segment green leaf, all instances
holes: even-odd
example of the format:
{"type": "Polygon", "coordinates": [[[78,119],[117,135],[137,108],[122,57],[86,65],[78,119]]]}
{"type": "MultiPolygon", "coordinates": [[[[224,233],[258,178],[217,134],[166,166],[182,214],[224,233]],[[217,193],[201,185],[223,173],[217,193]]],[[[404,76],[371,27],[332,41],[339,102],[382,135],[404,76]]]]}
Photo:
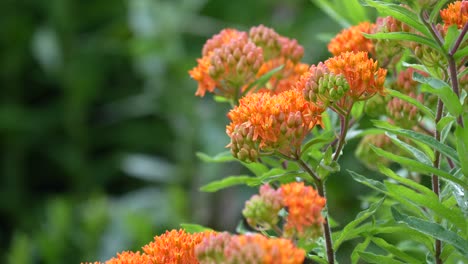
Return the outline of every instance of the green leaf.
{"type": "Polygon", "coordinates": [[[219,95],[215,95],[213,98],[215,102],[222,103],[230,103],[231,101],[232,100],[225,97],[219,95]]]}
{"type": "Polygon", "coordinates": [[[455,117],[451,116],[446,116],[442,118],[441,119],[436,125],[436,129],[441,133],[441,138],[440,142],[442,143],[444,142],[451,131],[452,126],[455,120],[455,117]]]}
{"type": "Polygon", "coordinates": [[[378,168],[381,173],[398,182],[414,189],[425,195],[429,196],[434,195],[433,191],[426,187],[414,181],[407,178],[402,177],[398,175],[390,169],[382,165],[378,165],[378,168]]]}
{"type": "Polygon", "coordinates": [[[364,109],[365,105],[365,101],[359,101],[354,103],[352,108],[351,111],[351,116],[356,120],[357,120],[362,116],[364,109]]]}
{"type": "Polygon", "coordinates": [[[428,236],[408,227],[409,226],[399,225],[395,225],[393,224],[392,226],[376,227],[375,228],[375,229],[371,231],[374,234],[392,234],[390,235],[398,234],[402,234],[408,237],[411,237],[412,240],[420,243],[424,245],[425,246],[427,251],[433,253],[434,251],[434,244],[432,239],[428,236]]]}
{"type": "Polygon", "coordinates": [[[419,20],[418,16],[406,7],[399,5],[380,1],[370,0],[363,0],[366,4],[375,8],[381,13],[385,15],[391,16],[402,22],[415,29],[424,35],[429,38],[431,37],[430,33],[426,27],[419,20]]]}
{"type": "Polygon", "coordinates": [[[381,33],[369,34],[363,33],[363,34],[366,38],[373,39],[385,39],[394,40],[407,41],[411,41],[425,45],[430,47],[436,50],[440,50],[440,48],[435,41],[429,38],[419,35],[413,33],[403,32],[389,32],[387,33],[381,33]]]}
{"type": "Polygon", "coordinates": [[[348,28],[353,23],[351,23],[341,14],[340,13],[340,8],[333,6],[331,2],[326,0],[312,0],[312,2],[316,4],[319,8],[331,18],[337,22],[340,26],[344,28],[348,28]]]}
{"type": "Polygon", "coordinates": [[[418,149],[398,139],[396,135],[395,135],[388,132],[386,134],[391,140],[394,144],[398,146],[409,154],[416,158],[419,161],[424,164],[428,165],[432,165],[433,163],[431,159],[428,156],[418,149]]]}
{"type": "Polygon", "coordinates": [[[191,233],[197,233],[207,231],[213,231],[213,229],[206,227],[202,226],[202,225],[186,223],[181,223],[180,225],[186,232],[191,233]]]}
{"type": "Polygon", "coordinates": [[[378,181],[373,180],[368,178],[364,176],[348,170],[354,180],[365,185],[390,197],[409,208],[419,215],[423,214],[419,211],[419,207],[418,207],[404,199],[403,199],[399,196],[389,192],[384,184],[378,181]]]}
{"type": "Polygon", "coordinates": [[[417,141],[426,144],[431,147],[437,150],[443,154],[451,159],[456,165],[460,166],[460,161],[459,156],[455,150],[449,146],[445,144],[439,142],[433,138],[433,137],[410,130],[402,129],[396,126],[392,125],[387,122],[382,121],[378,120],[373,120],[374,126],[385,130],[398,135],[405,136],[413,140],[413,141],[417,141]]]}
{"type": "MultiPolygon", "coordinates": [[[[460,162],[462,173],[463,174],[465,179],[468,178],[468,124],[468,118],[464,118],[464,121],[465,127],[457,126],[454,134],[456,138],[456,147],[458,155],[460,158],[460,162]]],[[[465,189],[467,189],[466,186],[465,189]]]]}
{"type": "Polygon", "coordinates": [[[406,263],[412,263],[419,264],[424,262],[411,256],[407,253],[404,252],[400,249],[384,240],[384,239],[377,237],[372,237],[372,242],[376,244],[376,245],[390,253],[394,256],[402,260],[406,263]]]}
{"type": "Polygon", "coordinates": [[[455,40],[456,40],[460,33],[458,30],[457,25],[451,25],[448,29],[444,40],[444,44],[443,46],[446,51],[448,51],[453,45],[455,40]]]}
{"type": "Polygon", "coordinates": [[[200,190],[204,192],[215,192],[222,189],[236,185],[246,184],[247,185],[252,186],[259,185],[260,183],[259,179],[257,178],[244,175],[239,175],[241,176],[231,176],[224,178],[220,180],[211,182],[201,187],[200,190]]]}
{"type": "Polygon", "coordinates": [[[367,248],[371,241],[371,237],[369,236],[370,237],[366,237],[366,239],[362,242],[357,245],[354,249],[351,255],[351,260],[352,264],[357,264],[360,258],[358,252],[362,252],[367,248]]]}
{"type": "Polygon", "coordinates": [[[434,174],[445,180],[447,180],[458,184],[464,188],[468,188],[468,184],[461,180],[455,177],[449,173],[440,169],[435,168],[429,165],[424,164],[415,160],[393,154],[384,150],[371,145],[371,147],[378,155],[394,161],[412,169],[417,172],[423,173],[421,174],[426,175],[434,174]]]}
{"type": "Polygon", "coordinates": [[[394,260],[392,256],[388,256],[376,255],[372,253],[366,252],[358,252],[358,253],[363,260],[367,262],[366,263],[385,264],[404,264],[404,262],[399,262],[401,261],[394,260]]]}
{"type": "Polygon", "coordinates": [[[308,150],[312,147],[315,146],[322,146],[325,144],[331,143],[335,138],[335,133],[332,131],[327,131],[325,132],[320,134],[316,137],[314,137],[305,143],[302,147],[301,152],[301,156],[304,155],[306,155],[308,150]]]}
{"type": "Polygon", "coordinates": [[[284,68],[284,65],[281,65],[269,71],[261,76],[253,82],[247,87],[243,93],[243,94],[247,94],[252,88],[256,87],[255,91],[263,87],[265,87],[265,85],[271,78],[274,74],[280,71],[284,68]]]}
{"type": "Polygon", "coordinates": [[[343,10],[343,12],[346,12],[346,18],[347,16],[350,20],[351,19],[353,24],[357,24],[361,22],[369,20],[363,6],[358,0],[343,0],[339,2],[340,7],[339,10],[343,10]]]}
{"type": "Polygon", "coordinates": [[[454,225],[464,233],[466,233],[466,221],[464,216],[462,212],[457,208],[449,208],[445,206],[440,202],[438,197],[434,194],[429,195],[427,194],[421,194],[414,191],[403,186],[394,184],[392,183],[386,182],[386,186],[390,193],[397,195],[399,195],[403,198],[413,202],[415,204],[426,208],[431,210],[437,215],[442,218],[447,220],[454,225]]]}
{"type": "Polygon", "coordinates": [[[416,230],[420,232],[431,236],[444,242],[452,245],[463,255],[468,258],[468,244],[466,240],[439,224],[420,219],[412,216],[409,216],[398,211],[393,207],[390,209],[395,220],[400,223],[403,223],[416,230]]]}
{"type": "Polygon", "coordinates": [[[261,176],[269,171],[269,168],[265,165],[261,163],[257,163],[255,162],[249,163],[241,162],[243,166],[244,166],[252,172],[256,176],[261,176]]]}
{"type": "Polygon", "coordinates": [[[436,119],[435,118],[434,112],[429,108],[424,105],[416,99],[407,95],[403,94],[398,91],[389,89],[387,89],[389,95],[396,97],[410,103],[411,104],[415,106],[429,118],[432,120],[436,119]]]}
{"type": "Polygon", "coordinates": [[[452,91],[451,87],[447,83],[442,80],[432,77],[425,77],[417,72],[413,72],[413,79],[423,84],[420,89],[424,92],[429,92],[438,96],[441,98],[448,110],[452,115],[457,116],[461,114],[463,109],[461,105],[457,95],[452,91]]]}
{"type": "Polygon", "coordinates": [[[226,152],[222,152],[212,157],[204,153],[200,152],[196,152],[196,156],[201,160],[205,162],[212,163],[222,163],[226,162],[235,161],[237,160],[232,154],[230,151],[224,151],[226,152]]]}
{"type": "Polygon", "coordinates": [[[334,249],[336,252],[342,243],[350,238],[349,234],[361,223],[368,218],[374,214],[377,210],[383,203],[385,199],[385,197],[384,197],[377,202],[372,204],[369,208],[365,210],[360,212],[353,221],[352,221],[344,227],[342,232],[340,233],[339,237],[337,237],[334,243],[334,249]]]}
{"type": "Polygon", "coordinates": [[[458,49],[454,55],[454,59],[457,60],[463,58],[465,58],[468,54],[468,46],[465,47],[461,49],[458,49]]]}
{"type": "Polygon", "coordinates": [[[328,264],[328,261],[318,256],[314,255],[309,257],[311,258],[310,259],[320,264],[328,264]]]}

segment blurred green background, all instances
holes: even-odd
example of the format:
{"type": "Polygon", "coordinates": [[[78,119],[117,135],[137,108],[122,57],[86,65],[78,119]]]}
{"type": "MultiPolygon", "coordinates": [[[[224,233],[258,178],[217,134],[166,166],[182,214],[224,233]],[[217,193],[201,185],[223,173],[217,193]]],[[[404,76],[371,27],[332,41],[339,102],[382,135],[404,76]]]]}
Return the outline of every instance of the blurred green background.
{"type": "MultiPolygon", "coordinates": [[[[209,181],[242,172],[238,164],[204,164],[195,157],[198,150],[212,155],[224,150],[229,138],[225,134],[227,106],[214,103],[210,95],[200,98],[194,96],[197,85],[186,72],[195,66],[205,41],[224,27],[234,27],[244,31],[258,23],[272,27],[281,34],[298,40],[305,48],[304,62],[316,63],[327,58],[326,39],[340,30],[340,26],[325,15],[308,0],[241,0],[237,1],[219,0],[99,0],[91,1],[69,0],[3,0],[0,4],[0,77],[1,83],[0,126],[1,167],[0,202],[0,258],[13,264],[45,263],[78,263],[82,261],[106,260],[123,250],[136,250],[167,229],[178,228],[181,223],[198,223],[219,230],[233,231],[241,218],[243,204],[256,189],[237,187],[210,194],[198,192],[198,188],[209,181]]],[[[353,182],[347,173],[329,179],[330,208],[333,217],[341,224],[349,222],[360,209],[359,195],[364,195],[366,189],[353,182]]],[[[354,159],[353,149],[357,142],[351,141],[341,162],[345,168],[360,172],[364,167],[354,159]]],[[[340,253],[340,258],[345,258],[348,251],[345,247],[340,253]]]]}

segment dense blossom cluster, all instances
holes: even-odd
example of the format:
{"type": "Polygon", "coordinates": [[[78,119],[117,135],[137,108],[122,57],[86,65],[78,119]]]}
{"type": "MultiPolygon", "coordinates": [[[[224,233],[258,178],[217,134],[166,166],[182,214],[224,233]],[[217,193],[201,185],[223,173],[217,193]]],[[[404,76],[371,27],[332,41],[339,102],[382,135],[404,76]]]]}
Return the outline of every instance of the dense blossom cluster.
{"type": "Polygon", "coordinates": [[[203,240],[196,248],[196,254],[201,264],[223,263],[226,264],[237,264],[239,263],[252,264],[260,263],[265,264],[302,264],[305,257],[305,250],[296,248],[290,240],[279,238],[268,238],[259,234],[235,235],[231,235],[227,233],[221,233],[217,235],[203,240]]]}
{"type": "Polygon", "coordinates": [[[321,122],[321,112],[324,110],[312,103],[306,101],[303,97],[301,92],[295,89],[291,89],[278,94],[271,94],[262,92],[247,95],[239,101],[239,106],[237,106],[227,114],[231,122],[226,129],[227,133],[231,138],[231,142],[229,145],[234,156],[242,160],[249,161],[254,161],[259,156],[259,152],[270,152],[275,151],[288,156],[297,154],[304,138],[313,127],[321,122]]]}
{"type": "Polygon", "coordinates": [[[447,27],[452,25],[456,25],[458,29],[462,29],[468,22],[468,1],[464,0],[462,1],[457,1],[453,3],[449,4],[447,8],[440,11],[440,14],[446,28],[447,27]]]}
{"type": "Polygon", "coordinates": [[[279,67],[284,69],[273,74],[264,87],[257,87],[257,90],[261,89],[276,93],[286,90],[293,84],[302,73],[306,71],[308,66],[299,62],[304,53],[303,47],[294,40],[281,36],[272,29],[261,25],[256,27],[252,27],[249,32],[243,32],[232,29],[225,29],[207,41],[203,48],[202,58],[198,59],[198,65],[189,72],[190,76],[199,83],[196,95],[204,96],[206,92],[212,92],[231,100],[237,100],[248,92],[248,90],[255,80],[255,77],[259,77],[279,67]]]}
{"type": "Polygon", "coordinates": [[[335,56],[340,54],[344,52],[358,52],[362,51],[374,54],[374,46],[371,40],[364,37],[363,33],[370,34],[375,26],[376,25],[369,22],[363,22],[359,24],[343,30],[338,34],[329,42],[328,46],[328,50],[335,56]]]}
{"type": "Polygon", "coordinates": [[[267,184],[263,185],[260,190],[260,195],[255,195],[246,203],[243,214],[247,221],[253,228],[266,230],[273,229],[278,222],[278,213],[282,208],[286,209],[288,213],[285,219],[283,230],[283,235],[288,238],[307,238],[312,239],[316,238],[322,234],[321,225],[324,221],[321,213],[327,201],[322,197],[310,186],[305,186],[303,182],[291,182],[293,183],[283,184],[276,190],[271,187],[267,184]]]}

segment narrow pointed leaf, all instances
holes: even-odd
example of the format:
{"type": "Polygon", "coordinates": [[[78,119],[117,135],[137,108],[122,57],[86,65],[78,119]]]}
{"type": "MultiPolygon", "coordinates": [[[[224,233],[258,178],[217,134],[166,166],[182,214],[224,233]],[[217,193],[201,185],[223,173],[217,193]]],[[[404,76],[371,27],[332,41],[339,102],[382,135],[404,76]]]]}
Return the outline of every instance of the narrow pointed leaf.
{"type": "Polygon", "coordinates": [[[435,41],[429,38],[419,35],[413,33],[403,32],[390,32],[388,33],[381,33],[369,34],[363,33],[363,34],[366,38],[373,39],[385,39],[394,40],[407,41],[411,41],[425,45],[430,47],[436,50],[440,50],[440,48],[435,41]]]}
{"type": "Polygon", "coordinates": [[[413,72],[413,79],[423,84],[421,87],[421,91],[429,92],[438,96],[441,98],[448,110],[452,115],[457,116],[462,113],[463,109],[458,97],[447,83],[442,80],[436,78],[430,77],[426,77],[422,75],[417,72],[413,72]]]}
{"type": "Polygon", "coordinates": [[[448,243],[452,245],[464,256],[468,258],[468,245],[467,240],[463,238],[439,224],[420,219],[412,216],[409,216],[405,214],[400,212],[393,207],[392,206],[391,211],[394,218],[397,222],[406,224],[411,228],[440,240],[443,242],[448,243]]]}
{"type": "Polygon", "coordinates": [[[389,243],[383,239],[378,237],[372,237],[372,242],[376,244],[376,245],[390,253],[394,256],[402,260],[406,263],[415,264],[419,264],[424,262],[419,259],[417,259],[408,254],[397,247],[389,243]]]}
{"type": "Polygon", "coordinates": [[[424,164],[415,160],[400,156],[394,154],[386,151],[382,149],[377,148],[374,146],[370,146],[378,155],[394,161],[402,165],[410,168],[417,172],[419,172],[424,175],[428,175],[434,174],[445,180],[447,180],[460,185],[461,186],[468,189],[468,184],[462,180],[455,177],[449,173],[440,169],[435,168],[429,165],[424,164]]]}
{"type": "Polygon", "coordinates": [[[334,250],[336,251],[344,241],[348,240],[348,234],[353,230],[361,223],[368,218],[373,215],[382,204],[384,202],[385,198],[384,196],[382,199],[377,202],[373,204],[367,209],[359,213],[354,220],[344,227],[343,231],[341,232],[339,237],[337,237],[334,243],[334,250]]]}
{"type": "Polygon", "coordinates": [[[215,192],[222,189],[237,185],[241,185],[244,184],[254,186],[260,184],[259,179],[245,175],[240,175],[238,176],[230,176],[217,181],[214,181],[205,185],[200,188],[201,191],[206,192],[215,192]]]}
{"type": "Polygon", "coordinates": [[[377,255],[372,253],[366,252],[358,252],[358,253],[363,260],[367,262],[366,263],[385,264],[402,264],[405,263],[397,260],[396,260],[391,256],[387,256],[377,255]]]}
{"type": "Polygon", "coordinates": [[[400,93],[401,92],[395,90],[387,89],[388,94],[394,97],[396,97],[410,103],[411,104],[415,106],[428,117],[432,120],[435,118],[434,112],[431,109],[424,105],[416,99],[407,95],[400,93]]]}
{"type": "Polygon", "coordinates": [[[457,208],[449,208],[444,205],[439,201],[438,197],[434,194],[430,195],[418,193],[406,187],[399,185],[394,184],[387,182],[386,186],[389,191],[390,192],[403,197],[417,205],[422,206],[430,210],[440,217],[447,219],[450,223],[454,225],[464,233],[466,232],[466,221],[464,216],[462,212],[457,208]]]}
{"type": "Polygon", "coordinates": [[[409,154],[416,158],[419,161],[424,164],[428,165],[432,165],[432,161],[428,156],[418,149],[398,139],[396,135],[386,132],[386,134],[391,140],[391,141],[409,154]]]}
{"type": "Polygon", "coordinates": [[[402,129],[396,126],[392,125],[387,122],[382,121],[378,120],[373,120],[374,126],[385,130],[395,134],[407,137],[411,139],[428,145],[437,150],[443,154],[451,159],[456,165],[460,166],[460,161],[458,153],[454,149],[447,145],[439,142],[432,137],[427,135],[423,134],[410,130],[402,129]]]}
{"type": "Polygon", "coordinates": [[[210,156],[206,154],[201,152],[197,152],[196,155],[199,159],[205,162],[214,163],[220,163],[234,161],[238,160],[232,155],[233,154],[229,151],[224,151],[226,152],[222,152],[214,156],[210,156]]]}

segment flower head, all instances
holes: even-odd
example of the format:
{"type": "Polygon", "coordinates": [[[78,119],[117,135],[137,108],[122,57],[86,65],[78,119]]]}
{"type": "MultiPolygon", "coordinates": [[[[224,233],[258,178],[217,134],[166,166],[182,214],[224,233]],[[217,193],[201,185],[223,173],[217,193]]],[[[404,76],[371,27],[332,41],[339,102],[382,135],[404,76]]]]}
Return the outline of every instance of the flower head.
{"type": "Polygon", "coordinates": [[[330,71],[330,72],[336,75],[342,74],[346,79],[350,89],[348,90],[346,95],[356,101],[368,99],[369,98],[377,93],[384,94],[384,83],[387,70],[378,67],[378,62],[368,57],[367,52],[344,52],[337,56],[331,58],[324,62],[326,66],[330,71]]]}
{"type": "Polygon", "coordinates": [[[332,39],[328,45],[328,50],[335,56],[341,53],[349,51],[357,52],[362,51],[368,52],[374,54],[374,49],[372,40],[368,39],[364,37],[363,33],[369,34],[372,30],[375,25],[369,22],[363,22],[359,24],[343,30],[337,35],[332,39]]]}
{"type": "Polygon", "coordinates": [[[301,144],[304,138],[311,129],[317,124],[321,122],[320,114],[323,110],[314,104],[306,101],[303,97],[301,92],[295,89],[291,89],[278,94],[260,93],[249,94],[240,100],[238,105],[228,113],[228,118],[232,121],[226,128],[227,133],[231,138],[231,142],[228,146],[236,157],[242,159],[239,155],[247,141],[247,147],[253,148],[257,153],[260,151],[271,152],[277,151],[285,155],[296,154],[300,149],[301,144]]]}
{"type": "Polygon", "coordinates": [[[326,65],[321,62],[317,65],[312,65],[309,69],[308,73],[304,74],[302,78],[296,84],[297,88],[302,90],[306,100],[320,104],[324,107],[328,107],[332,104],[340,102],[345,96],[349,89],[349,85],[342,74],[335,75],[328,69],[326,65]]]}
{"type": "Polygon", "coordinates": [[[213,235],[214,233],[209,231],[190,234],[181,229],[182,230],[176,230],[166,231],[166,233],[155,237],[154,241],[143,247],[144,252],[148,255],[152,263],[177,264],[196,264],[198,262],[195,256],[194,248],[198,244],[206,237],[213,235]]]}
{"type": "Polygon", "coordinates": [[[222,233],[204,239],[195,249],[196,254],[201,264],[216,263],[232,264],[241,263],[283,264],[301,264],[306,256],[304,250],[296,248],[290,240],[277,238],[268,238],[259,234],[239,235],[231,235],[227,233],[222,233]]]}
{"type": "Polygon", "coordinates": [[[321,233],[321,224],[325,221],[321,214],[321,212],[326,203],[326,199],[322,197],[310,186],[305,186],[303,182],[295,182],[283,185],[279,188],[283,199],[283,204],[287,207],[288,213],[287,219],[284,228],[285,235],[288,237],[294,237],[294,236],[311,238],[318,237],[321,233]]]}
{"type": "Polygon", "coordinates": [[[448,7],[440,11],[440,14],[443,21],[445,25],[445,27],[448,27],[452,25],[456,25],[458,29],[462,29],[468,22],[468,1],[462,0],[464,1],[457,1],[448,5],[448,7]]]}
{"type": "Polygon", "coordinates": [[[282,207],[282,198],[279,190],[273,189],[268,183],[260,187],[260,195],[255,195],[251,197],[251,199],[246,202],[244,210],[242,212],[250,226],[256,229],[264,230],[268,230],[277,224],[279,220],[278,213],[282,207]]]}
{"type": "Polygon", "coordinates": [[[214,92],[217,87],[220,93],[227,98],[232,98],[238,96],[240,90],[253,80],[256,74],[263,62],[263,54],[262,49],[256,46],[248,39],[248,35],[244,32],[240,32],[232,29],[227,29],[222,31],[206,42],[202,53],[203,57],[197,60],[198,64],[196,67],[189,71],[190,76],[199,83],[196,95],[203,96],[207,92],[214,92]]]}

